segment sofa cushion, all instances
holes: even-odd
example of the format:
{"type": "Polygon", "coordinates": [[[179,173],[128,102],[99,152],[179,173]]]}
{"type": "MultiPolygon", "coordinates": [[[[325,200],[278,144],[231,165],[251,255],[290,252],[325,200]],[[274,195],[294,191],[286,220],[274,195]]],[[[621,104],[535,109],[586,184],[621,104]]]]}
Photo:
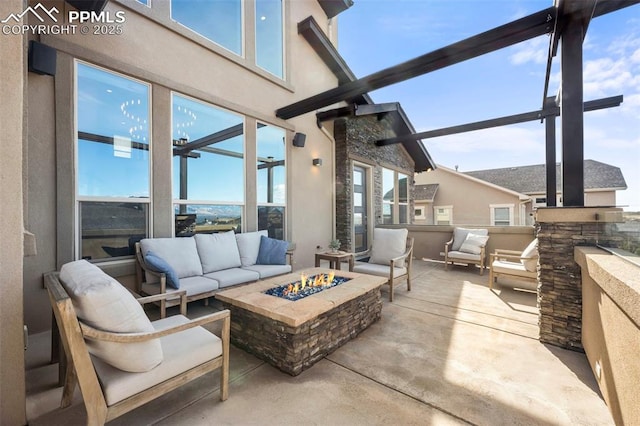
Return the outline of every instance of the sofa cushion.
{"type": "Polygon", "coordinates": [[[227,232],[211,234],[199,234],[195,235],[195,239],[198,253],[202,264],[202,269],[204,274],[212,272],[241,266],[240,256],[234,230],[231,230],[227,232]]]}
{"type": "Polygon", "coordinates": [[[259,273],[241,268],[233,268],[212,272],[204,275],[204,277],[214,279],[219,283],[219,287],[223,288],[237,284],[248,282],[257,281],[260,277],[259,273]]]}
{"type": "Polygon", "coordinates": [[[488,236],[479,235],[472,233],[468,233],[466,238],[459,250],[459,251],[472,254],[480,255],[482,250],[489,238],[488,236]]]}
{"type": "MultiPolygon", "coordinates": [[[[369,263],[385,265],[390,265],[391,259],[401,256],[406,252],[406,242],[408,233],[408,229],[396,229],[374,228],[372,248],[369,263]]],[[[404,262],[401,262],[397,267],[404,267],[404,262]]]]}
{"type": "Polygon", "coordinates": [[[256,260],[256,264],[265,265],[286,265],[286,254],[288,247],[288,242],[281,240],[273,239],[262,235],[261,237],[258,255],[256,260]]]}
{"type": "Polygon", "coordinates": [[[151,251],[148,251],[146,255],[144,256],[144,260],[148,267],[154,271],[163,273],[166,275],[167,285],[173,288],[178,289],[180,288],[180,284],[178,275],[172,267],[165,260],[160,257],[156,255],[151,251]]]}
{"type": "Polygon", "coordinates": [[[452,251],[460,251],[460,248],[466,239],[467,235],[470,233],[477,235],[488,236],[488,229],[471,229],[455,227],[454,230],[454,236],[452,245],[450,249],[452,251]]]}
{"type": "Polygon", "coordinates": [[[268,236],[268,232],[266,229],[261,231],[240,233],[235,235],[240,256],[241,262],[241,266],[250,266],[256,264],[260,246],[261,236],[268,236]]]}
{"type": "Polygon", "coordinates": [[[536,272],[537,268],[538,258],[539,255],[537,245],[538,241],[536,237],[526,248],[525,248],[520,257],[527,258],[531,259],[522,259],[522,263],[527,271],[532,272],[536,272]]]}
{"type": "Polygon", "coordinates": [[[290,273],[292,270],[292,266],[287,264],[283,265],[263,265],[255,264],[250,266],[242,267],[244,269],[257,272],[260,276],[261,279],[284,274],[290,273]]]}
{"type": "MultiPolygon", "coordinates": [[[[222,342],[218,337],[202,327],[196,327],[160,338],[162,349],[165,354],[165,359],[159,367],[145,373],[133,375],[122,372],[94,358],[94,366],[104,391],[106,402],[110,406],[155,385],[174,377],[181,373],[218,357],[222,354],[222,342]]],[[[190,320],[179,314],[153,322],[153,328],[159,330],[186,323],[190,320]]]]}
{"type": "MultiPolygon", "coordinates": [[[[180,290],[185,290],[187,297],[213,291],[219,289],[219,282],[213,279],[203,276],[194,276],[180,279],[180,290]]],[[[154,295],[160,293],[160,287],[158,283],[143,283],[142,290],[145,294],[154,295]]],[[[166,293],[176,292],[176,289],[167,288],[166,293]]]]}
{"type": "MultiPolygon", "coordinates": [[[[79,260],[62,265],[60,279],[71,299],[78,318],[91,327],[108,332],[123,333],[149,332],[154,330],[142,307],[128,290],[117,281],[105,273],[101,269],[85,260],[79,260]]],[[[159,338],[148,341],[136,343],[122,343],[87,340],[86,344],[90,353],[119,369],[131,372],[147,372],[163,361],[163,353],[159,338]]]]}
{"type": "Polygon", "coordinates": [[[176,272],[179,278],[195,276],[203,274],[202,268],[194,237],[180,237],[178,238],[158,238],[142,239],[140,242],[143,255],[150,251],[165,260],[176,272]]]}

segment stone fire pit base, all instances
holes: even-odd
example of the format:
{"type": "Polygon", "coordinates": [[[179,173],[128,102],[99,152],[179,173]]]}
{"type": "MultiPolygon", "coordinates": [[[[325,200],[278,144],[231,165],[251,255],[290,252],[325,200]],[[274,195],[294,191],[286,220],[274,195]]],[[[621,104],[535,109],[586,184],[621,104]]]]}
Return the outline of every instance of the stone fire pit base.
{"type": "MultiPolygon", "coordinates": [[[[247,300],[261,300],[262,296],[273,299],[264,302],[278,305],[283,310],[304,312],[306,317],[310,310],[300,308],[314,303],[314,297],[323,295],[315,300],[315,305],[326,306],[329,300],[332,306],[309,319],[297,323],[286,318],[275,319],[284,316],[266,312],[252,303],[248,305],[228,297],[222,292],[216,296],[231,313],[231,341],[237,346],[291,375],[296,376],[346,342],[352,339],[381,317],[382,304],[380,287],[384,282],[371,277],[341,271],[340,276],[360,276],[360,280],[354,279],[337,287],[322,292],[299,301],[284,305],[273,296],[252,294],[246,297],[247,300]]],[[[261,289],[269,287],[260,282],[246,287],[258,285],[261,289]]]]}

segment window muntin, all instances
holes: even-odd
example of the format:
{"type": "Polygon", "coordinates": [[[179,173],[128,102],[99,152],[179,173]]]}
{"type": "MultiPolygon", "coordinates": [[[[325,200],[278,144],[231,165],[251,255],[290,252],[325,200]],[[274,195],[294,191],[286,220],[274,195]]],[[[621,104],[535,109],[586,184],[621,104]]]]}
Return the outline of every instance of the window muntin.
{"type": "Polygon", "coordinates": [[[150,89],[147,84],[84,63],[76,62],[76,109],[77,136],[76,159],[77,166],[76,187],[78,238],[76,257],[92,260],[133,255],[133,246],[136,241],[149,235],[150,151],[150,89]]]}
{"type": "Polygon", "coordinates": [[[175,214],[175,234],[180,235],[187,231],[183,229],[190,216],[185,217],[183,222],[177,215],[194,215],[193,220],[195,232],[216,232],[231,229],[240,229],[242,220],[242,210],[244,203],[244,121],[243,117],[204,102],[199,101],[174,93],[172,97],[173,183],[173,196],[176,205],[175,214]]]}
{"type": "Polygon", "coordinates": [[[171,0],[171,19],[183,25],[206,38],[238,55],[242,55],[243,26],[242,11],[242,0],[203,0],[195,2],[194,0],[171,0]]]}
{"type": "Polygon", "coordinates": [[[283,7],[282,0],[255,0],[255,36],[256,64],[277,77],[283,78],[283,63],[284,53],[283,32],[284,28],[283,23],[283,7]]]}
{"type": "Polygon", "coordinates": [[[256,132],[257,176],[258,230],[268,229],[271,238],[284,239],[285,229],[286,195],[286,166],[285,131],[277,127],[258,123],[256,132]]]}

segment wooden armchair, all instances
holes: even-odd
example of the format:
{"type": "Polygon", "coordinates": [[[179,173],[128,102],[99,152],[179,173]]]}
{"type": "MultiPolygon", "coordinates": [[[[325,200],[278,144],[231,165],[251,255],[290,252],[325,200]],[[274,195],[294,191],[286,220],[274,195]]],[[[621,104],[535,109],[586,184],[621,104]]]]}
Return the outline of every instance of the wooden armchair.
{"type": "Polygon", "coordinates": [[[108,332],[89,325],[78,318],[72,299],[62,283],[58,273],[45,274],[45,282],[66,356],[67,362],[61,408],[68,407],[71,403],[76,383],[79,384],[87,413],[89,425],[101,425],[215,369],[221,368],[220,387],[220,399],[224,401],[228,396],[230,315],[228,310],[222,311],[193,320],[177,315],[150,323],[155,331],[126,333],[118,332],[108,332]],[[163,357],[160,363],[147,371],[133,373],[115,367],[94,354],[96,343],[116,344],[126,352],[128,346],[143,344],[155,340],[160,342],[163,357]],[[222,321],[221,339],[201,326],[216,321],[222,321]]]}
{"type": "Polygon", "coordinates": [[[371,256],[368,262],[355,262],[353,271],[356,272],[380,276],[388,277],[389,293],[389,299],[392,303],[394,292],[394,286],[403,280],[407,281],[407,291],[411,291],[411,274],[414,239],[407,236],[408,232],[406,229],[390,229],[376,228],[374,231],[374,239],[372,247],[370,251],[371,256]]]}
{"type": "Polygon", "coordinates": [[[525,289],[535,291],[537,288],[537,266],[538,260],[537,239],[534,239],[522,252],[518,251],[502,249],[496,249],[490,256],[490,267],[489,286],[492,290],[494,282],[497,282],[498,276],[504,275],[533,281],[534,284],[518,286],[525,289]]]}
{"type": "Polygon", "coordinates": [[[488,238],[488,229],[469,229],[455,227],[452,239],[445,243],[444,251],[445,263],[445,270],[447,270],[448,264],[460,263],[467,264],[477,264],[480,268],[480,275],[482,275],[486,266],[486,245],[488,238]]]}

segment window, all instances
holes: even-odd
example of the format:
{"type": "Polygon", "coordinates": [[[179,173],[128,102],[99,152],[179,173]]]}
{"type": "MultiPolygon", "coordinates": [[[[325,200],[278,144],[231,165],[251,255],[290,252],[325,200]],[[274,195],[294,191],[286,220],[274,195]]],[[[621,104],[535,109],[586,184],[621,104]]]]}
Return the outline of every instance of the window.
{"type": "Polygon", "coordinates": [[[387,169],[382,169],[382,184],[383,198],[382,202],[383,214],[383,224],[394,224],[394,218],[393,214],[395,199],[395,171],[387,169]]]}
{"type": "Polygon", "coordinates": [[[286,186],[285,141],[285,134],[284,130],[276,127],[258,123],[257,134],[257,188],[258,220],[258,230],[268,230],[269,237],[279,239],[285,239],[286,186]]]}
{"type": "Polygon", "coordinates": [[[256,64],[260,67],[280,78],[283,78],[283,18],[283,13],[282,0],[255,0],[255,26],[256,64]]]}
{"type": "Polygon", "coordinates": [[[434,206],[434,225],[452,225],[452,214],[453,206],[434,206]]]}
{"type": "Polygon", "coordinates": [[[409,209],[408,186],[408,176],[400,173],[398,173],[398,201],[399,213],[398,215],[399,219],[399,223],[405,224],[409,223],[409,209]]]}
{"type": "Polygon", "coordinates": [[[87,64],[76,62],[76,82],[77,164],[76,193],[79,231],[76,252],[83,258],[93,260],[132,255],[135,242],[148,235],[149,224],[150,168],[150,135],[149,131],[150,113],[150,90],[147,84],[87,64]]]}
{"type": "Polygon", "coordinates": [[[175,236],[181,236],[196,233],[207,233],[231,230],[241,231],[244,200],[244,123],[243,117],[203,102],[197,101],[175,93],[172,96],[173,179],[173,187],[175,215],[175,236]]]}
{"type": "Polygon", "coordinates": [[[195,2],[191,0],[171,0],[171,19],[187,27],[206,38],[238,55],[242,55],[242,41],[243,37],[242,18],[242,0],[208,0],[195,2]]]}
{"type": "Polygon", "coordinates": [[[382,171],[382,189],[383,197],[382,201],[383,215],[383,224],[404,224],[409,223],[409,208],[408,185],[408,176],[404,174],[383,168],[382,171]]]}
{"type": "Polygon", "coordinates": [[[423,220],[426,219],[426,214],[425,207],[421,206],[416,206],[415,210],[414,208],[414,213],[415,219],[423,220]]]}
{"type": "Polygon", "coordinates": [[[490,205],[491,213],[491,224],[495,226],[508,226],[513,225],[514,207],[513,205],[490,205]]]}

